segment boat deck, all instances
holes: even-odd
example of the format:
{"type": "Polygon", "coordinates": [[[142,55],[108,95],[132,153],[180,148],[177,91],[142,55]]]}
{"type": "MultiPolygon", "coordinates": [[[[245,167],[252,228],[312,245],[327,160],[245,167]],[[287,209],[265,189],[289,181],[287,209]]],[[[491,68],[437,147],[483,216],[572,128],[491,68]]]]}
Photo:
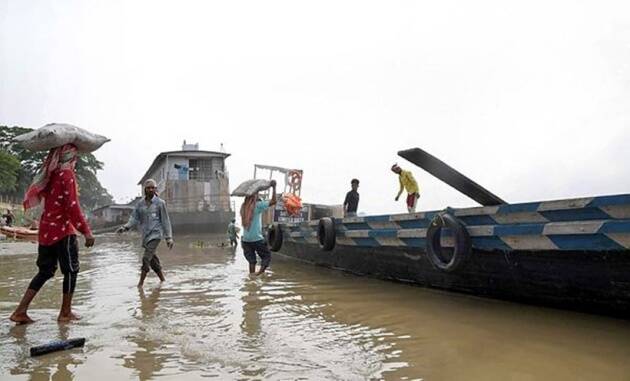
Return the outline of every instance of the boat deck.
{"type": "MultiPolygon", "coordinates": [[[[550,201],[455,209],[447,210],[465,225],[471,237],[473,249],[508,251],[518,250],[603,251],[621,251],[630,249],[630,194],[550,201]]],[[[434,217],[442,211],[429,211],[425,212],[335,219],[335,228],[337,236],[337,245],[348,246],[379,247],[383,246],[423,248],[428,227],[434,217]]],[[[317,244],[317,220],[298,224],[282,224],[284,239],[291,242],[317,244]]],[[[446,231],[442,237],[444,246],[449,246],[450,235],[446,231]]]]}

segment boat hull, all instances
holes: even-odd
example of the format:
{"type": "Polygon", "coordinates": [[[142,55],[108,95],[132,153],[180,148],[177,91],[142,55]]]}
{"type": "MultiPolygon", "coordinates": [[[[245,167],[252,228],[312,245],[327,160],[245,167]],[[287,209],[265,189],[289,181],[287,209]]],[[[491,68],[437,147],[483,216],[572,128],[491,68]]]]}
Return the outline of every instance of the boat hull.
{"type": "Polygon", "coordinates": [[[14,227],[2,226],[0,228],[0,232],[8,237],[12,238],[17,239],[32,241],[38,241],[38,230],[31,230],[26,228],[20,227],[14,227]]]}
{"type": "MultiPolygon", "coordinates": [[[[310,263],[377,278],[409,283],[427,287],[507,300],[583,311],[626,318],[630,317],[630,194],[579,199],[427,212],[410,214],[355,217],[334,220],[335,246],[331,251],[321,250],[318,239],[318,221],[280,225],[283,241],[278,253],[310,263]],[[446,272],[435,265],[426,251],[430,223],[442,213],[449,213],[461,223],[470,237],[470,256],[458,267],[446,272]]],[[[440,241],[443,248],[453,247],[454,236],[447,231],[441,231],[440,241]]]]}
{"type": "Polygon", "coordinates": [[[447,273],[435,268],[424,251],[399,248],[374,248],[354,246],[338,246],[330,252],[321,251],[318,245],[302,243],[286,242],[278,253],[279,254],[317,265],[345,271],[358,275],[413,284],[420,286],[480,296],[621,317],[630,318],[630,253],[573,251],[566,252],[550,251],[522,251],[504,252],[475,250],[463,268],[455,272],[447,273]]]}

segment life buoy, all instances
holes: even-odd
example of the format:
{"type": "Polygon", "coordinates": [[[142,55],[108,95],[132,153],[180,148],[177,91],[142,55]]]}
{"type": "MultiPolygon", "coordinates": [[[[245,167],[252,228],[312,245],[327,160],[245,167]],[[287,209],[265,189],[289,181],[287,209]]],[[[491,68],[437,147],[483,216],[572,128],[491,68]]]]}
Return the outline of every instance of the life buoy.
{"type": "Polygon", "coordinates": [[[336,241],[336,235],[335,230],[334,223],[332,219],[328,217],[325,217],[320,219],[317,232],[318,239],[320,248],[325,251],[330,251],[334,248],[336,241]]]}
{"type": "Polygon", "coordinates": [[[292,170],[287,173],[288,181],[288,183],[292,186],[294,190],[298,190],[301,186],[302,179],[302,175],[299,171],[295,170],[292,170]]]}
{"type": "Polygon", "coordinates": [[[273,225],[269,228],[268,233],[268,242],[270,246],[270,251],[276,252],[280,250],[282,246],[283,240],[283,236],[281,228],[278,223],[273,223],[273,225]]]}
{"type": "Polygon", "coordinates": [[[456,270],[462,266],[470,255],[472,250],[471,239],[466,227],[462,223],[449,213],[440,213],[434,217],[427,231],[426,240],[426,251],[429,259],[434,266],[439,269],[446,272],[451,272],[456,270]],[[453,255],[449,260],[445,258],[441,244],[441,232],[444,227],[452,230],[454,239],[453,255]]]}

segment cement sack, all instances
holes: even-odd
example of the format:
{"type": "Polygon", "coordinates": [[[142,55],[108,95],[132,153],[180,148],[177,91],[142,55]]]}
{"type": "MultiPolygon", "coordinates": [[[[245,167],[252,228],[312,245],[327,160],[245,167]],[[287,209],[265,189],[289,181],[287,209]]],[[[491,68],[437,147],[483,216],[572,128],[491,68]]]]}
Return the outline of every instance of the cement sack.
{"type": "Polygon", "coordinates": [[[253,180],[248,180],[239,185],[231,194],[233,196],[239,196],[244,197],[252,195],[257,192],[265,190],[271,187],[271,183],[269,180],[259,179],[251,179],[253,180]]]}
{"type": "Polygon", "coordinates": [[[20,135],[14,138],[14,141],[26,148],[33,151],[47,150],[67,144],[74,144],[77,148],[79,152],[91,152],[96,150],[110,140],[103,136],[95,134],[75,126],[67,124],[60,124],[52,123],[25,134],[20,135]]]}

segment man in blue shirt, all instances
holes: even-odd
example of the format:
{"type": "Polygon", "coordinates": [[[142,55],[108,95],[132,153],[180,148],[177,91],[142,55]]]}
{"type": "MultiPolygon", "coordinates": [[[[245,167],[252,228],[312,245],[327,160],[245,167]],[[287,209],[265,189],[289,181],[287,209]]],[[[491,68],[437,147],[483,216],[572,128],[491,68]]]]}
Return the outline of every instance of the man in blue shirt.
{"type": "Polygon", "coordinates": [[[240,211],[243,225],[242,246],[244,255],[249,264],[249,274],[262,275],[271,262],[271,253],[268,247],[262,231],[262,213],[269,208],[276,204],[276,183],[272,179],[271,184],[272,189],[271,191],[272,197],[270,201],[263,201],[258,198],[258,193],[246,197],[240,211]],[[257,261],[256,254],[261,257],[261,266],[258,272],[255,271],[257,261]]]}
{"type": "Polygon", "coordinates": [[[145,198],[137,204],[128,222],[117,230],[119,234],[140,224],[143,239],[142,244],[145,251],[142,259],[142,263],[140,279],[138,285],[141,288],[150,269],[154,270],[162,283],[165,279],[159,259],[156,254],[156,251],[161,239],[165,239],[169,249],[173,248],[172,230],[170,221],[165,202],[157,196],[156,191],[157,183],[152,179],[147,179],[144,184],[144,188],[145,198]]]}

